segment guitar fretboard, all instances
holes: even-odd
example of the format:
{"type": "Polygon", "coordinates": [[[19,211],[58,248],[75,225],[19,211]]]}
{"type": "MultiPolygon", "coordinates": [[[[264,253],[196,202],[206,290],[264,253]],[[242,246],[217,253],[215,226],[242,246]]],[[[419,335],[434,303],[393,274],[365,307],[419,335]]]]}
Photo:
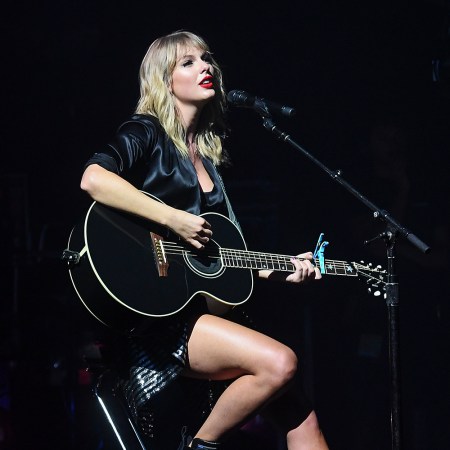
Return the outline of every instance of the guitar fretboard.
{"type": "MultiPolygon", "coordinates": [[[[220,255],[223,263],[226,267],[239,268],[243,268],[259,270],[271,270],[291,272],[295,272],[295,267],[291,260],[293,256],[273,254],[221,248],[220,255]]],[[[358,275],[352,263],[345,261],[330,260],[324,259],[324,269],[326,274],[348,276],[356,276],[358,275]]],[[[319,268],[319,259],[315,258],[315,263],[319,268]]]]}

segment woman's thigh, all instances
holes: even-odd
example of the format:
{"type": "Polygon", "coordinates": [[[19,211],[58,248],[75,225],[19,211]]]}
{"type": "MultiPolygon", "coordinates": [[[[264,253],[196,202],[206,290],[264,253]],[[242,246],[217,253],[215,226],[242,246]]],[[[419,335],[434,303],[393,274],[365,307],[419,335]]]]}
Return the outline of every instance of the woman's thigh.
{"type": "Polygon", "coordinates": [[[261,333],[233,322],[217,316],[205,314],[198,319],[193,327],[188,343],[188,362],[189,366],[186,370],[186,374],[195,377],[222,380],[236,377],[245,374],[255,374],[263,370],[276,370],[277,367],[296,366],[297,361],[295,355],[289,347],[261,333]]]}

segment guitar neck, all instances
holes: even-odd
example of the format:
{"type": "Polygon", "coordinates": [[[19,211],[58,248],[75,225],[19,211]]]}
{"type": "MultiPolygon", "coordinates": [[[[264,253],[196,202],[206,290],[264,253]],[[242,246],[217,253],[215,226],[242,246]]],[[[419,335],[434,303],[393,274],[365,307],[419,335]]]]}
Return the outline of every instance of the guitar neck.
{"type": "MultiPolygon", "coordinates": [[[[260,270],[270,270],[290,272],[295,272],[295,267],[291,260],[293,256],[238,250],[221,248],[220,253],[223,265],[232,268],[242,268],[260,270]]],[[[324,259],[324,273],[329,275],[356,276],[358,275],[352,263],[343,261],[324,259]]],[[[319,259],[315,258],[315,263],[319,268],[319,259]]]]}

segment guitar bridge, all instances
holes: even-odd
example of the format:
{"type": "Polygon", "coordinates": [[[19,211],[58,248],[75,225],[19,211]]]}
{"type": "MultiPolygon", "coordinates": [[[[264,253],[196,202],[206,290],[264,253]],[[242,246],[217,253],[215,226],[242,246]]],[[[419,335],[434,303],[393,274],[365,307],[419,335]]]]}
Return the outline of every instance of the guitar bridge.
{"type": "Polygon", "coordinates": [[[169,264],[165,254],[163,242],[163,238],[155,233],[150,232],[153,250],[157,266],[159,277],[168,277],[168,270],[169,264]]]}

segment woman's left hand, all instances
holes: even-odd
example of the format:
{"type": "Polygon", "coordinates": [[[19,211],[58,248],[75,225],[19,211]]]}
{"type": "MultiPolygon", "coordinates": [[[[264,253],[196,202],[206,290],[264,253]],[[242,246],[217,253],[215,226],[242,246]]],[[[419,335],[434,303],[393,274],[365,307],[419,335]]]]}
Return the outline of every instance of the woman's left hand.
{"type": "Polygon", "coordinates": [[[313,256],[312,252],[305,252],[307,253],[298,254],[296,258],[292,258],[291,261],[295,267],[295,272],[287,276],[286,279],[287,282],[298,283],[304,283],[316,279],[322,278],[319,268],[312,264],[313,256]]]}

